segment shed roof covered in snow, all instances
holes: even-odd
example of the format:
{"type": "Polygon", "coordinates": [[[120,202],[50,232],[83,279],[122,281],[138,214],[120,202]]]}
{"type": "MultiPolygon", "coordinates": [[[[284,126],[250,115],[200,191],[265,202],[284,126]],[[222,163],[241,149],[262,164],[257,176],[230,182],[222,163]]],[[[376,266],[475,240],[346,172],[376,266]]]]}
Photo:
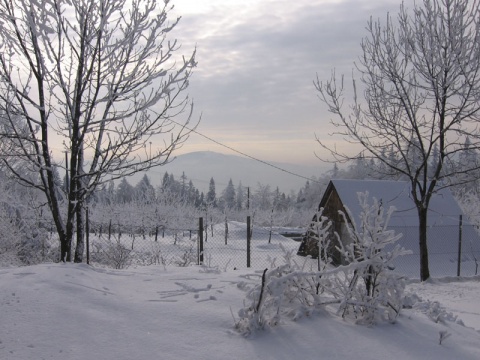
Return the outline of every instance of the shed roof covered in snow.
{"type": "MultiPolygon", "coordinates": [[[[339,180],[331,180],[320,203],[320,208],[325,206],[332,191],[335,190],[339,197],[343,206],[349,209],[356,222],[358,222],[361,211],[358,194],[368,192],[369,199],[377,198],[387,210],[392,205],[396,209],[391,218],[389,224],[394,227],[413,226],[418,226],[418,213],[412,197],[410,183],[406,181],[366,180],[339,180]]],[[[463,213],[449,189],[444,188],[433,194],[429,205],[428,222],[428,226],[433,226],[458,225],[459,216],[463,213]]]]}

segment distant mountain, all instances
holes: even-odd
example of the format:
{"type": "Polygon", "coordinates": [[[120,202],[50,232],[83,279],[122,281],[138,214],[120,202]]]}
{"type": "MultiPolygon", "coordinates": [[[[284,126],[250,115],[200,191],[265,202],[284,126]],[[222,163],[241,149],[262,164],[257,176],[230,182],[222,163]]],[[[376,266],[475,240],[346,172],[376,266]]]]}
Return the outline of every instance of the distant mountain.
{"type": "MultiPolygon", "coordinates": [[[[240,181],[243,186],[255,189],[258,183],[271,186],[272,190],[278,186],[281,191],[288,194],[291,190],[298,191],[306,182],[306,178],[322,175],[325,169],[320,162],[318,167],[300,165],[284,163],[271,163],[273,166],[249,158],[233,155],[229,155],[207,151],[193,152],[177,156],[171,163],[151,170],[147,173],[151,181],[155,186],[160,184],[165,173],[173,174],[176,180],[179,180],[184,172],[188,180],[192,180],[195,187],[204,192],[208,191],[209,181],[213,177],[218,195],[223,190],[231,178],[236,188],[240,181]]],[[[133,185],[140,179],[138,175],[129,180],[133,185]]]]}

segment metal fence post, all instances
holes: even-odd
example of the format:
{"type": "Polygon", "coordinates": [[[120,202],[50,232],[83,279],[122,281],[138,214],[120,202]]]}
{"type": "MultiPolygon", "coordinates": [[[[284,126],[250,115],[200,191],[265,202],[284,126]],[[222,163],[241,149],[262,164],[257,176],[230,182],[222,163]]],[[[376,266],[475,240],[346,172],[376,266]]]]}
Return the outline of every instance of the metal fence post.
{"type": "Polygon", "coordinates": [[[459,217],[459,232],[458,247],[458,251],[457,270],[457,276],[460,276],[461,272],[461,264],[462,246],[462,225],[463,221],[462,216],[461,214],[459,217]]]}
{"type": "Polygon", "coordinates": [[[250,268],[251,264],[251,221],[250,216],[247,216],[247,268],[250,268]]]}
{"type": "Polygon", "coordinates": [[[198,265],[202,265],[204,260],[203,247],[203,234],[204,230],[203,221],[203,217],[200,217],[199,220],[199,225],[198,248],[198,265]]]}

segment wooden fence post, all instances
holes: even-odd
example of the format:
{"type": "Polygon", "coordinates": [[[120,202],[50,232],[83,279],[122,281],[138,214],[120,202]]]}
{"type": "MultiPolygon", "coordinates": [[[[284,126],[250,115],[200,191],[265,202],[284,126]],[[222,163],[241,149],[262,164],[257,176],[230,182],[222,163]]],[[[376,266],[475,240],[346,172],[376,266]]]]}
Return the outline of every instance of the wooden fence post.
{"type": "Polygon", "coordinates": [[[250,216],[247,216],[247,268],[250,268],[251,264],[251,235],[252,233],[250,227],[251,229],[251,220],[250,216]]]}
{"type": "Polygon", "coordinates": [[[229,233],[228,223],[227,216],[225,216],[225,245],[229,244],[228,243],[228,231],[229,233]]]}
{"type": "Polygon", "coordinates": [[[203,217],[200,217],[199,220],[198,239],[198,265],[203,265],[204,258],[203,251],[204,251],[203,246],[203,236],[204,230],[203,221],[203,217]]]}
{"type": "Polygon", "coordinates": [[[89,209],[87,205],[86,210],[86,225],[85,223],[86,229],[85,228],[86,236],[86,259],[87,264],[90,264],[90,247],[89,236],[90,232],[89,215],[89,209]]]}
{"type": "Polygon", "coordinates": [[[460,215],[459,218],[459,231],[458,250],[457,270],[457,276],[460,276],[461,272],[461,265],[462,245],[462,228],[463,222],[462,215],[460,215]]]}

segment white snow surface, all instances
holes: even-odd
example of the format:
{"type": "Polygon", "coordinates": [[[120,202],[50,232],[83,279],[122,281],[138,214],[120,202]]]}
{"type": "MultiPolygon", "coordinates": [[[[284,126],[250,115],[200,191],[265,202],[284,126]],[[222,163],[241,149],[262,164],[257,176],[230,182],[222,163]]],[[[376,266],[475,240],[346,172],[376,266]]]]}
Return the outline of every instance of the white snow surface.
{"type": "Polygon", "coordinates": [[[439,279],[423,283],[409,283],[406,291],[421,298],[411,309],[405,309],[395,324],[385,323],[369,327],[354,324],[327,311],[294,322],[288,320],[277,326],[245,337],[236,332],[232,315],[238,319],[237,311],[244,306],[245,292],[240,285],[260,283],[261,272],[249,269],[223,272],[211,272],[198,266],[184,268],[155,266],[115,270],[99,268],[83,264],[43,264],[27,267],[0,268],[0,359],[7,360],[52,359],[118,360],[185,359],[276,359],[425,359],[480,359],[480,277],[439,279]],[[443,330],[451,335],[439,345],[439,335],[443,330]]]}

